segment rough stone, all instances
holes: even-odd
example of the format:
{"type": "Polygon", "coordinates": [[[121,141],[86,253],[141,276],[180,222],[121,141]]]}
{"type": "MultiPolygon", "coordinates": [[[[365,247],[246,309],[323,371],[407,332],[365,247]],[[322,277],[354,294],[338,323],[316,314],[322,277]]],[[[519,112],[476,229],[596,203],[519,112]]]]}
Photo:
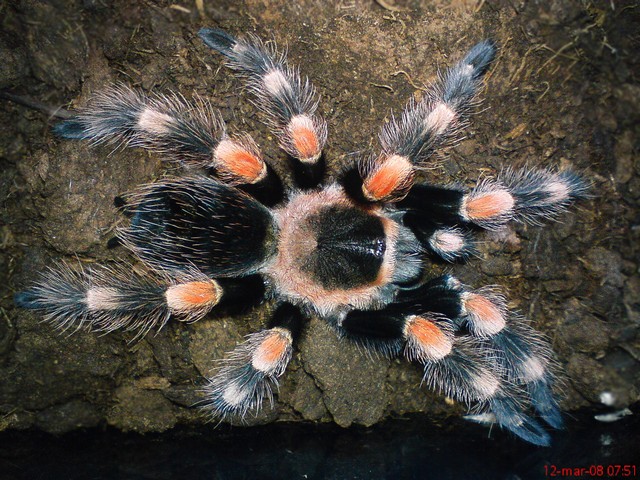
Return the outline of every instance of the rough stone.
{"type": "Polygon", "coordinates": [[[574,312],[568,310],[566,319],[559,327],[557,333],[559,342],[564,342],[568,348],[576,352],[585,353],[593,353],[604,352],[607,348],[609,344],[611,335],[611,328],[604,322],[593,317],[576,316],[574,312]]]}
{"type": "Polygon", "coordinates": [[[388,402],[388,394],[385,388],[385,382],[389,362],[381,359],[374,360],[366,355],[355,346],[340,340],[320,321],[313,319],[306,331],[306,340],[302,342],[300,349],[305,370],[314,377],[317,384],[322,391],[324,403],[336,424],[346,427],[354,423],[370,425],[380,420],[388,402]]]}
{"type": "Polygon", "coordinates": [[[130,385],[124,385],[116,390],[115,399],[117,403],[107,412],[106,420],[109,424],[125,431],[150,432],[160,432],[171,428],[176,424],[177,418],[175,410],[171,402],[164,397],[160,391],[140,389],[130,385]]]}
{"type": "Polygon", "coordinates": [[[36,420],[36,425],[49,433],[58,434],[65,433],[80,428],[85,428],[94,427],[98,425],[102,417],[101,413],[92,404],[76,399],[60,405],[55,405],[45,410],[38,412],[36,420]]]}
{"type": "Polygon", "coordinates": [[[573,387],[586,399],[593,404],[600,403],[600,395],[604,392],[611,392],[617,405],[622,406],[630,405],[638,400],[638,392],[635,387],[629,389],[626,381],[611,368],[604,366],[599,361],[582,354],[575,354],[569,360],[567,367],[567,372],[571,379],[573,387]]]}
{"type": "MultiPolygon", "coordinates": [[[[463,7],[441,8],[415,2],[393,15],[375,2],[271,2],[267,10],[261,1],[234,2],[203,2],[210,23],[235,33],[250,32],[288,46],[290,61],[314,82],[322,99],[318,111],[328,119],[330,138],[324,155],[330,165],[340,168],[359,155],[379,152],[379,126],[435,77],[437,69],[450,64],[485,31],[503,48],[480,97],[484,102],[462,132],[467,140],[432,157],[421,176],[438,184],[454,183],[470,189],[478,178],[494,175],[506,166],[572,168],[593,180],[592,196],[544,227],[514,223],[505,229],[480,234],[479,256],[462,265],[429,264],[427,276],[451,272],[474,289],[492,283],[503,283],[511,305],[518,307],[551,339],[568,381],[563,407],[572,410],[597,400],[598,392],[615,387],[620,402],[634,401],[640,381],[632,372],[638,367],[637,245],[640,234],[636,213],[640,194],[640,163],[637,159],[638,87],[631,82],[636,65],[632,15],[604,15],[602,28],[584,30],[584,19],[592,18],[588,5],[517,1],[510,5],[458,1],[463,7]],[[580,54],[581,62],[550,52],[570,43],[580,54]],[[604,43],[618,49],[615,59],[604,43]]],[[[269,303],[244,313],[207,318],[191,325],[171,321],[160,332],[135,343],[133,332],[100,335],[84,332],[62,335],[26,312],[13,308],[12,295],[35,279],[40,271],[61,261],[84,267],[95,263],[136,262],[123,248],[105,248],[116,229],[129,221],[113,207],[113,198],[163,176],[184,174],[170,159],[133,149],[116,149],[58,140],[49,131],[55,118],[3,101],[0,137],[0,278],[0,429],[33,427],[54,432],[97,423],[138,431],[163,430],[177,423],[195,425],[208,420],[191,406],[202,399],[200,389],[220,360],[250,333],[265,327],[274,307],[269,303]]],[[[53,0],[10,2],[3,9],[3,30],[0,34],[1,86],[54,110],[61,106],[73,111],[106,85],[117,81],[162,94],[174,89],[188,97],[197,94],[209,99],[232,129],[254,134],[274,170],[285,175],[288,164],[239,83],[195,34],[206,22],[194,6],[189,14],[162,2],[53,0]]],[[[246,418],[249,424],[283,420],[333,420],[342,425],[357,423],[368,425],[392,415],[423,412],[442,419],[462,409],[422,386],[420,366],[366,356],[316,319],[311,320],[282,384],[276,407],[246,418]]]]}

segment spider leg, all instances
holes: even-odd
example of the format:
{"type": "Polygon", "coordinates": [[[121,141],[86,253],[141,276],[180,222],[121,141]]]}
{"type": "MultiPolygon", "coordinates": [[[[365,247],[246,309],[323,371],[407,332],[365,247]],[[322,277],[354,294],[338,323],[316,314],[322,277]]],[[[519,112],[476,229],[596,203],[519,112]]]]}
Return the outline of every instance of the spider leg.
{"type": "Polygon", "coordinates": [[[213,278],[226,277],[238,277],[254,274],[275,254],[277,233],[275,223],[269,210],[244,192],[209,177],[200,176],[164,180],[144,187],[128,198],[132,215],[131,226],[118,232],[121,243],[132,251],[143,261],[154,269],[178,272],[194,267],[213,278]]]}
{"type": "Polygon", "coordinates": [[[495,178],[485,178],[469,191],[463,188],[452,187],[448,188],[429,185],[415,185],[404,199],[397,204],[400,208],[420,211],[447,225],[464,224],[473,224],[485,229],[498,229],[511,220],[517,220],[539,225],[546,219],[554,219],[574,201],[588,196],[589,185],[581,177],[570,170],[555,171],[550,169],[508,169],[502,172],[495,178]]]}
{"type": "Polygon", "coordinates": [[[282,198],[282,184],[273,170],[264,161],[256,144],[248,134],[232,136],[228,135],[223,121],[206,100],[196,97],[192,102],[177,94],[147,96],[141,91],[118,85],[97,94],[86,107],[78,112],[71,118],[54,125],[54,131],[58,136],[69,139],[91,140],[95,144],[104,143],[140,147],[158,152],[185,165],[199,167],[211,170],[226,183],[243,186],[265,199],[272,199],[273,204],[282,198]]]}
{"type": "Polygon", "coordinates": [[[351,311],[339,326],[346,337],[386,355],[395,356],[403,353],[408,360],[424,364],[424,382],[450,397],[468,403],[478,403],[478,410],[491,412],[480,417],[488,416],[505,428],[529,442],[539,445],[549,445],[550,437],[539,424],[525,413],[525,402],[529,399],[546,422],[555,427],[561,427],[559,411],[550,391],[551,377],[547,369],[547,357],[533,351],[545,352],[549,350],[537,334],[524,337],[520,323],[511,322],[504,298],[491,289],[467,290],[456,279],[447,275],[432,280],[416,288],[399,291],[396,302],[379,311],[351,311]],[[522,391],[522,385],[528,393],[522,391]]]}
{"type": "Polygon", "coordinates": [[[474,98],[484,75],[495,55],[496,48],[493,42],[486,40],[474,46],[463,59],[440,76],[439,80],[419,102],[411,99],[400,118],[393,118],[383,128],[379,136],[383,151],[379,156],[360,161],[358,165],[346,171],[343,182],[348,193],[356,199],[365,202],[396,202],[405,197],[413,185],[415,171],[425,165],[434,150],[454,138],[464,124],[474,102],[474,98]]]}
{"type": "Polygon", "coordinates": [[[194,269],[175,277],[156,272],[139,272],[124,264],[113,268],[103,267],[86,270],[74,270],[63,264],[49,270],[43,274],[38,282],[27,290],[16,294],[15,303],[20,307],[35,310],[42,314],[45,320],[63,331],[74,330],[85,328],[92,331],[108,333],[117,330],[137,332],[134,341],[144,336],[152,329],[159,330],[165,325],[171,316],[183,322],[195,322],[211,311],[240,301],[256,303],[263,298],[264,287],[261,278],[257,275],[236,279],[212,279],[194,269]]]}
{"type": "Polygon", "coordinates": [[[300,310],[290,303],[283,303],[276,310],[267,329],[248,335],[246,340],[227,355],[218,371],[209,381],[204,390],[206,397],[204,408],[214,417],[223,418],[234,416],[242,418],[250,411],[260,410],[265,397],[273,404],[273,387],[277,388],[279,378],[284,372],[292,357],[294,345],[299,337],[304,318],[300,310]]]}
{"type": "Polygon", "coordinates": [[[476,252],[475,244],[471,233],[469,229],[456,225],[450,225],[437,220],[430,213],[419,211],[411,210],[404,215],[402,220],[405,226],[409,227],[421,244],[425,250],[442,259],[449,262],[453,262],[459,260],[465,260],[476,252]]]}
{"type": "Polygon", "coordinates": [[[266,115],[269,125],[279,139],[280,147],[298,161],[294,163],[294,171],[299,185],[303,188],[314,188],[322,179],[324,167],[322,152],[327,136],[327,125],[323,118],[315,114],[318,104],[315,90],[307,78],[301,77],[297,69],[287,65],[285,54],[277,52],[274,47],[264,44],[258,37],[236,38],[221,29],[204,28],[198,33],[207,46],[227,57],[227,65],[246,78],[247,85],[255,96],[258,108],[266,115]]]}

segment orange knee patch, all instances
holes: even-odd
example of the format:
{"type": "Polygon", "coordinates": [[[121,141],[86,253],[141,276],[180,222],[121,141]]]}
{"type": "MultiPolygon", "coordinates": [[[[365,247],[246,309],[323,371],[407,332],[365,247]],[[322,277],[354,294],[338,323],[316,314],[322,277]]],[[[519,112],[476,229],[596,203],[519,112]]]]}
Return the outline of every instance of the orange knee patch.
{"type": "Polygon", "coordinates": [[[465,204],[466,216],[471,220],[485,220],[511,213],[515,205],[514,197],[507,190],[499,190],[497,191],[484,193],[476,197],[468,198],[465,204]]]}
{"type": "Polygon", "coordinates": [[[450,353],[453,346],[453,342],[451,338],[444,333],[437,325],[430,320],[425,318],[416,316],[409,320],[406,329],[406,335],[412,349],[412,355],[418,360],[428,360],[432,361],[441,359],[450,353]]]}
{"type": "Polygon", "coordinates": [[[174,312],[179,313],[189,312],[189,311],[208,307],[211,308],[219,302],[222,293],[219,284],[212,280],[210,281],[196,281],[172,286],[168,288],[165,295],[168,307],[174,312]]]}
{"type": "Polygon", "coordinates": [[[312,119],[306,115],[298,115],[292,118],[288,126],[289,133],[292,145],[297,153],[297,158],[304,162],[313,163],[319,159],[321,152],[320,142],[312,119]]]}
{"type": "Polygon", "coordinates": [[[252,365],[256,370],[270,373],[277,369],[286,358],[291,344],[291,338],[286,332],[278,330],[274,330],[262,342],[255,351],[252,357],[252,365]]]}
{"type": "Polygon", "coordinates": [[[408,158],[398,155],[392,155],[381,160],[371,173],[364,180],[363,187],[363,192],[366,198],[375,201],[380,201],[385,200],[397,194],[401,194],[412,182],[414,173],[413,167],[408,158]]]}
{"type": "Polygon", "coordinates": [[[214,154],[216,167],[224,173],[230,174],[246,183],[254,183],[262,179],[266,174],[266,165],[260,155],[238,142],[228,139],[224,139],[217,146],[214,154]]]}

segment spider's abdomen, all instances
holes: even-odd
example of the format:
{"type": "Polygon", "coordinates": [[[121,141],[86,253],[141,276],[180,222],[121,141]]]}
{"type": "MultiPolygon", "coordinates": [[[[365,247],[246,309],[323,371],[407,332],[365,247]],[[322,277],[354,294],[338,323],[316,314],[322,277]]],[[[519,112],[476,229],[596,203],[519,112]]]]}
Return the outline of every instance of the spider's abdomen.
{"type": "Polygon", "coordinates": [[[386,240],[384,227],[380,218],[350,206],[334,206],[321,209],[307,219],[308,228],[315,241],[315,247],[305,258],[301,258],[301,269],[325,288],[330,289],[340,288],[349,289],[360,287],[376,282],[380,273],[386,250],[386,240]]]}
{"type": "Polygon", "coordinates": [[[193,177],[181,179],[167,179],[142,189],[132,200],[129,208],[133,216],[130,227],[120,232],[122,241],[148,263],[158,268],[179,271],[194,267],[212,277],[242,276],[255,273],[269,257],[275,253],[275,226],[269,210],[240,190],[206,177],[193,177]]]}

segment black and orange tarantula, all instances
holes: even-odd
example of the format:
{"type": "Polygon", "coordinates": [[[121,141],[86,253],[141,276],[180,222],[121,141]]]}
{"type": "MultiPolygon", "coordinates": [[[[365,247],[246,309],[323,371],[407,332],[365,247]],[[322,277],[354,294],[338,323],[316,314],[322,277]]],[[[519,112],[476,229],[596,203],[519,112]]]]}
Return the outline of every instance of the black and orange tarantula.
{"type": "Polygon", "coordinates": [[[225,305],[272,299],[278,304],[269,325],[233,350],[205,388],[207,410],[216,417],[241,416],[260,407],[286,369],[306,318],[318,314],[343,337],[389,357],[402,356],[423,366],[425,383],[454,399],[475,405],[476,420],[495,422],[533,444],[548,445],[551,437],[526,411],[531,407],[548,425],[560,429],[563,420],[551,391],[550,347],[525,321],[507,309],[505,298],[494,288],[470,289],[451,275],[425,279],[424,268],[429,256],[448,261],[464,260],[474,251],[470,233],[475,229],[498,229],[514,218],[532,222],[556,216],[573,200],[584,195],[587,185],[572,171],[506,170],[496,178],[482,180],[472,189],[416,183],[416,172],[427,165],[434,151],[455,139],[473,106],[476,92],[497,50],[491,40],[476,44],[459,62],[445,72],[420,101],[410,101],[400,118],[392,118],[380,131],[381,154],[359,159],[326,181],[323,154],[327,133],[327,123],[315,113],[318,103],[313,86],[272,46],[254,37],[236,38],[221,30],[205,28],[198,33],[207,45],[226,57],[228,65],[243,77],[284,150],[291,158],[295,188],[287,188],[263,158],[249,135],[230,136],[218,116],[204,99],[187,100],[179,95],[151,96],[120,86],[99,94],[85,109],[54,127],[61,138],[117,143],[157,151],[190,167],[188,176],[164,179],[137,190],[121,208],[132,218],[129,226],[119,232],[119,239],[148,269],[147,275],[126,267],[76,271],[63,266],[48,271],[38,283],[15,297],[19,306],[40,311],[46,320],[64,328],[87,327],[96,331],[133,330],[142,335],[165,324],[171,316],[192,322],[225,305]]]}

